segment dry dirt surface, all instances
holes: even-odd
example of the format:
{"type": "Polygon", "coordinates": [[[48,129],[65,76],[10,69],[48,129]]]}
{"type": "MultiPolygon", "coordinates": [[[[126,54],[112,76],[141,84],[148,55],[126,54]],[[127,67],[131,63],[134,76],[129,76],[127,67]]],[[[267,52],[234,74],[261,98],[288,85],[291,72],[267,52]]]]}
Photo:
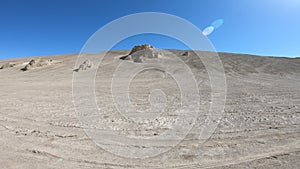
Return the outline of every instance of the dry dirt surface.
{"type": "MultiPolygon", "coordinates": [[[[85,133],[84,129],[94,127],[88,124],[82,124],[78,118],[73,104],[72,85],[73,74],[83,73],[98,69],[95,79],[95,91],[98,107],[105,113],[98,117],[108,122],[109,126],[101,130],[113,129],[121,134],[131,136],[159,136],[167,128],[166,124],[174,119],[173,112],[179,104],[180,92],[173,79],[159,70],[151,70],[143,72],[136,76],[129,88],[132,103],[137,109],[142,110],[149,108],[148,96],[152,89],[159,87],[166,94],[167,104],[164,121],[157,120],[158,123],[143,123],[141,127],[127,125],[116,109],[111,98],[110,82],[115,68],[122,62],[133,64],[145,64],[118,59],[130,53],[130,51],[110,51],[99,66],[96,65],[78,72],[74,71],[78,54],[37,57],[28,57],[19,59],[1,60],[0,66],[5,65],[0,71],[0,134],[0,164],[2,169],[19,168],[78,168],[82,169],[95,168],[222,168],[300,168],[300,58],[280,58],[224,53],[219,53],[226,73],[227,91],[226,103],[223,116],[212,136],[203,143],[196,136],[201,124],[196,124],[184,140],[166,152],[150,158],[136,159],[121,157],[103,149],[99,146],[85,133]],[[20,70],[32,60],[51,60],[52,64],[41,64],[26,71],[20,70]]],[[[210,103],[210,82],[205,67],[192,51],[169,50],[185,62],[197,76],[201,98],[202,112],[210,103]]],[[[146,145],[138,148],[150,148],[146,145]]],[[[150,147],[156,150],[160,147],[150,147]]],[[[116,146],[130,146],[125,144],[116,146]]]]}

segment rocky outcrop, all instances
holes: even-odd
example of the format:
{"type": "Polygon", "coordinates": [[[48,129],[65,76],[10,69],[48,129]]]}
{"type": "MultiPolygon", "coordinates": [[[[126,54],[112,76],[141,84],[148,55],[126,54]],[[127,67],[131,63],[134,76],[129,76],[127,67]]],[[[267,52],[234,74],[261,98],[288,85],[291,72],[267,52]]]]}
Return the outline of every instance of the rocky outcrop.
{"type": "Polygon", "coordinates": [[[74,71],[78,72],[81,71],[89,69],[87,68],[92,68],[92,62],[89,60],[85,60],[82,64],[81,63],[77,69],[74,69],[74,71]]]}
{"type": "Polygon", "coordinates": [[[134,46],[129,54],[130,55],[138,51],[140,51],[148,49],[154,49],[154,47],[148,44],[142,44],[144,45],[140,45],[134,46]]]}
{"type": "Polygon", "coordinates": [[[13,67],[17,64],[13,63],[9,63],[11,62],[7,63],[1,66],[0,69],[4,69],[13,67]]]}
{"type": "Polygon", "coordinates": [[[134,47],[130,52],[129,54],[120,58],[120,59],[125,60],[132,60],[134,62],[141,63],[148,59],[152,59],[157,58],[161,56],[161,53],[156,49],[152,46],[148,44],[146,44],[142,45],[134,46],[134,47]]]}
{"type": "Polygon", "coordinates": [[[37,68],[46,66],[51,64],[54,61],[51,59],[46,60],[48,59],[33,59],[29,61],[25,66],[26,67],[21,68],[22,71],[26,71],[28,70],[37,68]]]}
{"type": "Polygon", "coordinates": [[[189,56],[189,52],[187,51],[186,51],[181,55],[184,56],[189,56]]]}

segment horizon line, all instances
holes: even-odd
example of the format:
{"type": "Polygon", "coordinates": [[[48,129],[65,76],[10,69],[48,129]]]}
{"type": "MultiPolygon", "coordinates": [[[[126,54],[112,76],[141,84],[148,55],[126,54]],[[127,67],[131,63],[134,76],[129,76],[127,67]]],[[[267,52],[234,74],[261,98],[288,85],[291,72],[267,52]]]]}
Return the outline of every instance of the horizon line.
{"type": "MultiPolygon", "coordinates": [[[[241,52],[225,51],[202,51],[205,52],[209,52],[224,53],[238,55],[247,55],[263,57],[269,57],[284,58],[288,58],[295,59],[300,58],[300,56],[296,56],[278,55],[264,54],[246,53],[241,52]]],[[[38,55],[34,55],[18,56],[14,57],[0,58],[0,60],[21,59],[23,58],[38,57],[48,57],[53,56],[53,57],[61,55],[75,55],[81,53],[85,53],[83,52],[71,52],[69,53],[58,53],[52,54],[38,55]]],[[[161,49],[164,50],[171,50],[188,51],[200,51],[200,50],[182,49],[161,49]]],[[[129,51],[132,49],[114,49],[112,50],[108,50],[111,51],[129,51]]],[[[94,52],[97,53],[102,53],[100,52],[94,52]]]]}

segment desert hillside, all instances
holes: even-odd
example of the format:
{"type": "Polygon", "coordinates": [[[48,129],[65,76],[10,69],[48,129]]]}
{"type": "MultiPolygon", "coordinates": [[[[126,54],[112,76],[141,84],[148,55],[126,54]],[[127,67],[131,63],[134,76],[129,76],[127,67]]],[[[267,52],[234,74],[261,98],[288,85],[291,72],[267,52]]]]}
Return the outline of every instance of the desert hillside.
{"type": "MultiPolygon", "coordinates": [[[[149,46],[142,54],[127,50],[109,51],[98,67],[93,60],[78,60],[78,54],[74,54],[34,57],[27,57],[16,59],[0,60],[0,92],[1,96],[0,105],[0,158],[1,168],[227,168],[300,168],[300,58],[266,57],[241,54],[219,53],[225,72],[227,93],[224,112],[212,136],[203,142],[198,139],[197,134],[202,127],[201,119],[205,118],[211,102],[211,90],[210,79],[204,65],[193,51],[171,50],[167,51],[175,55],[189,67],[197,80],[200,93],[201,104],[199,120],[180,144],[157,156],[141,160],[121,157],[103,149],[94,142],[83,130],[91,128],[104,131],[115,130],[118,134],[130,137],[158,137],[168,129],[170,123],[176,118],[173,113],[180,104],[180,92],[173,78],[169,75],[158,70],[150,70],[142,72],[133,79],[129,87],[130,99],[133,105],[139,110],[145,110],[150,108],[148,95],[154,89],[158,88],[165,93],[166,103],[164,118],[155,118],[156,122],[150,121],[143,121],[138,125],[127,122],[118,112],[113,102],[110,84],[116,69],[121,62],[129,66],[145,64],[149,60],[154,60],[160,57],[160,53],[154,53],[149,46]],[[98,107],[103,113],[92,118],[105,121],[108,126],[94,126],[80,121],[75,111],[72,89],[74,77],[87,73],[97,69],[95,79],[95,93],[98,107]]],[[[165,148],[158,146],[151,147],[146,145],[139,147],[131,143],[127,145],[117,145],[111,143],[111,147],[116,149],[131,146],[140,149],[148,149],[159,150],[165,148]]],[[[87,54],[94,58],[102,54],[87,54]]],[[[210,52],[198,52],[204,55],[210,55],[210,52]]]]}

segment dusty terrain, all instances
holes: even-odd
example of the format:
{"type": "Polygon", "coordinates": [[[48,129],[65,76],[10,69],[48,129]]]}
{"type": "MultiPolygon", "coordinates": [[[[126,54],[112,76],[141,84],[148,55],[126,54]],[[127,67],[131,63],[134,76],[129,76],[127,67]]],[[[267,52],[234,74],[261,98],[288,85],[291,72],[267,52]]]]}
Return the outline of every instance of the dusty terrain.
{"type": "MultiPolygon", "coordinates": [[[[1,168],[161,168],[300,168],[300,59],[265,57],[237,54],[219,53],[226,73],[227,91],[226,104],[222,118],[213,135],[203,143],[198,140],[195,136],[201,126],[196,124],[185,139],[169,151],[154,157],[143,159],[133,159],[120,157],[108,152],[96,145],[84,131],[89,125],[83,124],[78,120],[73,103],[72,88],[73,73],[80,73],[90,71],[90,69],[98,69],[95,81],[96,85],[95,91],[99,107],[106,112],[101,118],[109,122],[110,126],[105,127],[114,129],[125,135],[153,136],[160,135],[166,126],[149,123],[143,124],[152,126],[144,126],[131,129],[123,128],[124,119],[120,118],[111,100],[109,84],[112,73],[120,62],[127,62],[129,61],[118,59],[131,51],[111,51],[99,67],[95,66],[78,72],[74,71],[78,54],[37,57],[28,57],[19,59],[1,60],[0,66],[5,65],[0,71],[0,92],[1,96],[0,105],[0,160],[1,168]],[[20,70],[33,59],[38,58],[42,59],[41,63],[45,64],[30,65],[30,69],[24,71],[20,70]]],[[[168,104],[166,111],[171,113],[178,105],[179,91],[172,78],[164,75],[160,71],[153,70],[140,73],[133,81],[129,89],[132,93],[131,100],[136,107],[141,110],[149,108],[148,95],[151,90],[159,85],[167,96],[168,104]]],[[[204,112],[210,101],[210,90],[209,79],[202,63],[190,52],[171,50],[188,65],[197,76],[204,112]]],[[[170,114],[166,117],[171,118],[170,114]]]]}

